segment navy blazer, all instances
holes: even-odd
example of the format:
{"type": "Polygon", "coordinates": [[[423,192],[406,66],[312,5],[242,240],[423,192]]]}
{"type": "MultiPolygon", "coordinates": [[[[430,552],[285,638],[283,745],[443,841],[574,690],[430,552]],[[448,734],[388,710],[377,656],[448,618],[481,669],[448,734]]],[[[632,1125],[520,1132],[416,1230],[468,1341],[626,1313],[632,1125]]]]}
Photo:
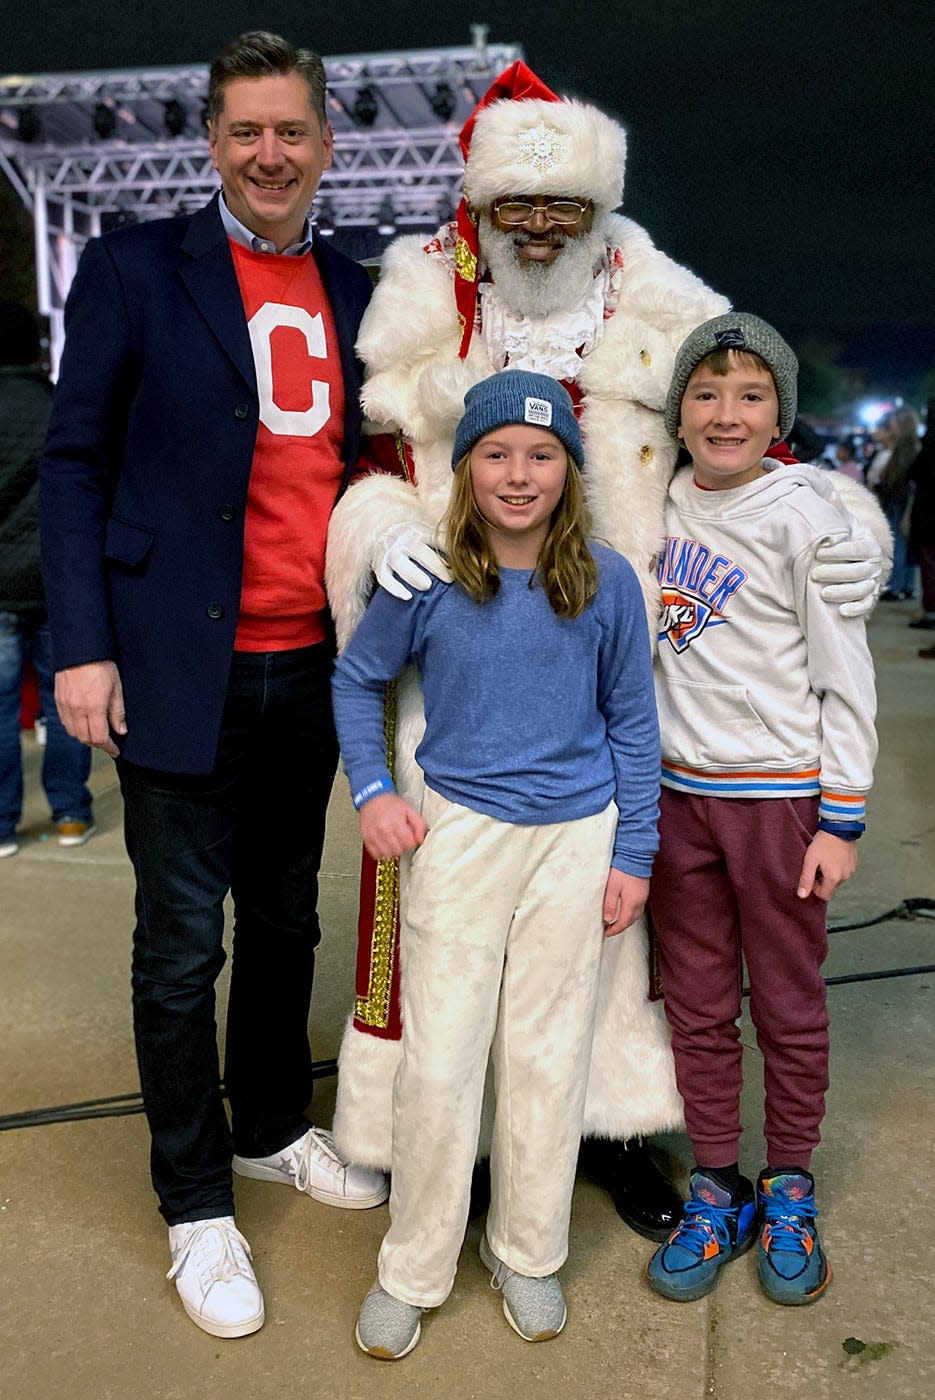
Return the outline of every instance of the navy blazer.
{"type": "MultiPolygon", "coordinates": [[[[216,752],[241,594],[246,497],[259,418],[259,403],[250,340],[233,260],[215,200],[192,216],[140,224],[91,241],[82,256],[66,305],[66,341],[40,475],[40,520],[44,574],[57,670],[105,658],[117,662],[124,688],[128,733],[120,742],[121,754],[134,763],[174,772],[210,772],[216,752]]],[[[312,246],[337,328],[345,391],[345,486],[356,460],[360,434],[360,369],[353,348],[372,285],[364,269],[317,237],[312,246]]]]}

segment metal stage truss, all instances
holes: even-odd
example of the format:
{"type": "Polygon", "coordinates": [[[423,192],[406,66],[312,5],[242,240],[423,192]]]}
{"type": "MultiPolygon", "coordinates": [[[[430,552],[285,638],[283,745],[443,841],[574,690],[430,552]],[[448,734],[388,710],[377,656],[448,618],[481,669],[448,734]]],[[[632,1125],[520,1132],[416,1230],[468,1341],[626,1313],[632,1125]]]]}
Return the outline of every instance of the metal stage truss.
{"type": "MultiPolygon", "coordinates": [[[[63,307],[80,253],[88,239],[117,224],[187,213],[205,203],[219,184],[206,147],[203,112],[208,82],[207,65],[0,77],[0,167],[33,217],[39,310],[49,319],[53,374],[57,368],[63,341],[63,307]]],[[[313,211],[321,235],[371,229],[381,232],[432,230],[452,214],[458,200],[463,166],[458,143],[459,129],[495,75],[523,54],[520,46],[487,43],[487,26],[473,25],[471,46],[325,58],[329,115],[335,131],[334,165],[324,173],[313,211]]]]}

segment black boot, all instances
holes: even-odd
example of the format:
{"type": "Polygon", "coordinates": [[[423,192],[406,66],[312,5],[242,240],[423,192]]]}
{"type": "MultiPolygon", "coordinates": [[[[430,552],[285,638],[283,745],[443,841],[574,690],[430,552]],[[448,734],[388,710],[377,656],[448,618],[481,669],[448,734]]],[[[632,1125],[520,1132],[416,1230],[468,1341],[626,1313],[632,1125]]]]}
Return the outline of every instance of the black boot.
{"type": "Polygon", "coordinates": [[[646,1145],[637,1137],[624,1142],[604,1139],[585,1139],[582,1143],[578,1166],[608,1191],[620,1218],[636,1232],[648,1239],[663,1243],[682,1218],[683,1203],[670,1182],[663,1176],[646,1145]]]}

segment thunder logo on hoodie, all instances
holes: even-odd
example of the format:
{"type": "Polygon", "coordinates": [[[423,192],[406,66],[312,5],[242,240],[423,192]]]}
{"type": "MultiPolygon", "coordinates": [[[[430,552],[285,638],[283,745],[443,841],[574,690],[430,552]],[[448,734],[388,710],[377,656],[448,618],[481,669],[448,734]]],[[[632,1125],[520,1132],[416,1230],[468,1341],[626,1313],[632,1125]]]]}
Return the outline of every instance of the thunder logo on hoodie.
{"type": "Polygon", "coordinates": [[[747,580],[747,572],[723,554],[715,554],[705,545],[693,540],[670,536],[655,563],[661,587],[663,607],[657,638],[659,642],[667,639],[676,652],[683,652],[707,626],[716,626],[728,621],[723,614],[728,601],[747,580]]]}

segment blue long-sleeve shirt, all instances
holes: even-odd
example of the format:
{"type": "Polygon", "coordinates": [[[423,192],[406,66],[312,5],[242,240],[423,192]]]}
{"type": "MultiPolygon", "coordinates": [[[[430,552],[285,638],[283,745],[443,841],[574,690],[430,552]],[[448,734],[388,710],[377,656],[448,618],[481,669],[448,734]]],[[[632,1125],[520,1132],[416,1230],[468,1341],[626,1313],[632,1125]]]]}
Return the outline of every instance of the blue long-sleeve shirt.
{"type": "Polygon", "coordinates": [[[429,785],[447,799],[506,822],[533,825],[570,821],[598,813],[614,798],[619,815],[612,865],[632,875],[649,876],[656,851],[660,755],[649,642],[640,588],[630,564],[607,546],[592,544],[601,582],[595,599],[576,620],[557,618],[532,571],[501,569],[498,595],[478,606],[458,585],[438,583],[404,603],[379,588],[346,651],[336,664],[333,691],[336,724],[352,795],[389,789],[382,716],[383,686],[412,661],[418,668],[425,702],[426,732],[415,754],[429,785]]]}

